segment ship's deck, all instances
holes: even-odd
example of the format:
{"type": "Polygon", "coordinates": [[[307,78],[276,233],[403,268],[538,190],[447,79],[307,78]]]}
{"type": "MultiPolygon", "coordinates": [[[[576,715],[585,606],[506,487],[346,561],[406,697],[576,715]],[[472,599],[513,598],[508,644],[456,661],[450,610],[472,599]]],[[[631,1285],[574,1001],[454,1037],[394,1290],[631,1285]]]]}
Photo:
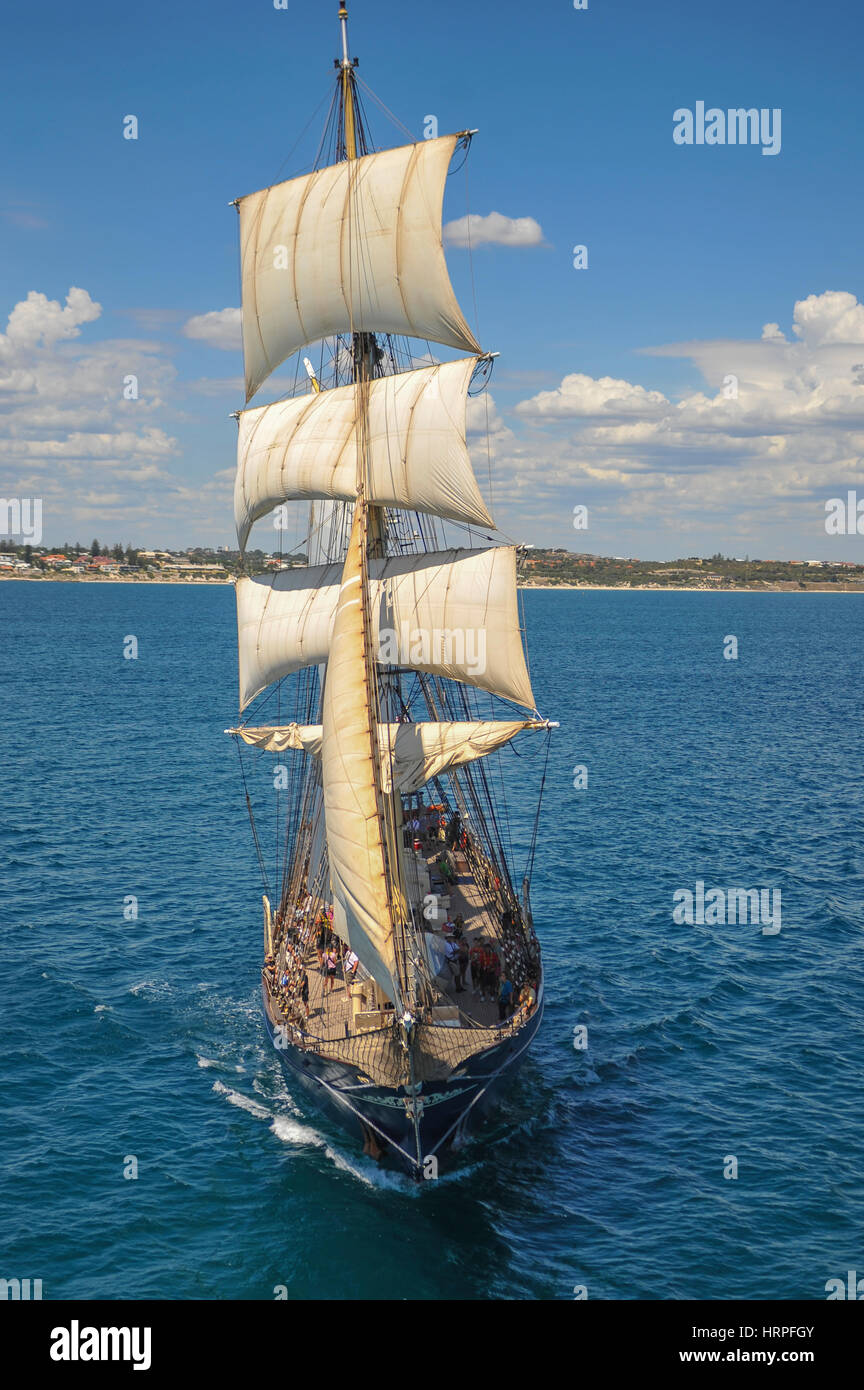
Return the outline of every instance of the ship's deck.
{"type": "MultiPolygon", "coordinates": [[[[424,856],[431,875],[431,892],[439,896],[438,918],[430,923],[431,934],[442,944],[448,939],[442,929],[444,921],[461,915],[464,921],[463,936],[469,949],[480,942],[495,951],[505,973],[515,978],[514,1001],[521,982],[518,971],[506,970],[506,960],[514,956],[513,945],[501,923],[501,905],[503,901],[497,887],[483,888],[471,871],[467,858],[458,850],[449,852],[448,861],[456,878],[449,884],[441,877],[436,861],[444,846],[436,842],[424,856]]],[[[309,1017],[294,992],[282,993],[282,1003],[291,1003],[290,1014],[312,1039],[336,1041],[355,1032],[353,1000],[349,994],[343,961],[339,961],[332,989],[321,966],[315,940],[317,933],[310,930],[308,944],[303,954],[303,963],[309,982],[309,1017]]],[[[445,965],[434,980],[438,1006],[458,1008],[458,1023],[462,1026],[495,1027],[500,1022],[497,998],[480,997],[469,965],[466,969],[465,988],[458,991],[452,970],[445,965]]],[[[277,955],[276,979],[281,979],[285,964],[284,944],[277,955]]],[[[360,982],[369,978],[361,964],[351,982],[360,982]]]]}

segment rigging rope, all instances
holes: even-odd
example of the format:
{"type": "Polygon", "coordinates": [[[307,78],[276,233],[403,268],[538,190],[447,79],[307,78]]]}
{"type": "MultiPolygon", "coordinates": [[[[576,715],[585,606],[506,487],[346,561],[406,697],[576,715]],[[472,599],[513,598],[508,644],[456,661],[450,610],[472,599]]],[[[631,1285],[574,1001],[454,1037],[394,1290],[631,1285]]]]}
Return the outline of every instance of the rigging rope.
{"type": "Polygon", "coordinates": [[[530,882],[533,872],[534,861],[539,828],[539,820],[548,766],[549,754],[551,746],[551,729],[546,735],[546,753],[540,786],[532,836],[528,862],[526,866],[525,877],[530,882]]]}

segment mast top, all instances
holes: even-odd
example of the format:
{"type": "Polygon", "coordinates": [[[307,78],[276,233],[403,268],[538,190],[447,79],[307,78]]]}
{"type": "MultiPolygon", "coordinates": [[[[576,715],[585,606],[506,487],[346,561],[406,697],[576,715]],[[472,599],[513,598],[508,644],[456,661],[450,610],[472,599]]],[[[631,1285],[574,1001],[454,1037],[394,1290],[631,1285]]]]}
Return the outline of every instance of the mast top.
{"type": "Polygon", "coordinates": [[[348,55],[348,44],[347,27],[348,15],[347,6],[344,0],[340,0],[338,16],[340,21],[342,42],[342,58],[340,66],[343,68],[349,68],[356,65],[356,60],[353,64],[348,55]]]}

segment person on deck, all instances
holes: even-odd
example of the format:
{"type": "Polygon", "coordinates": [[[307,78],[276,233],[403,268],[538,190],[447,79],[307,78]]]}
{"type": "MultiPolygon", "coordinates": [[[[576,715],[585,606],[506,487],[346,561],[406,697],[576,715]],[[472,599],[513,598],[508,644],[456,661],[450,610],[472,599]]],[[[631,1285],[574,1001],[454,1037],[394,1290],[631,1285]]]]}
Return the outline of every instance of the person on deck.
{"type": "Polygon", "coordinates": [[[299,993],[305,1009],[306,1018],[308,1019],[310,1015],[309,1002],[309,982],[308,975],[305,969],[301,967],[301,971],[299,981],[299,993]]]}
{"type": "Polygon", "coordinates": [[[323,969],[324,957],[329,944],[330,934],[329,925],[325,916],[319,919],[317,939],[316,943],[318,956],[319,968],[323,969]]]}
{"type": "Polygon", "coordinates": [[[333,991],[335,985],[336,973],[338,965],[338,959],[337,954],[334,948],[329,947],[326,952],[324,957],[325,991],[329,993],[333,991]]]}
{"type": "Polygon", "coordinates": [[[445,942],[445,950],[446,962],[449,969],[456,988],[456,992],[462,992],[462,988],[459,983],[460,970],[459,969],[459,947],[452,939],[445,942]]]}
{"type": "Polygon", "coordinates": [[[345,957],[343,965],[343,975],[346,980],[354,981],[359,965],[359,958],[353,950],[349,950],[345,957]]]}
{"type": "Polygon", "coordinates": [[[441,854],[438,859],[437,862],[441,875],[447,884],[451,884],[455,881],[453,871],[447,858],[446,854],[441,854]]]}

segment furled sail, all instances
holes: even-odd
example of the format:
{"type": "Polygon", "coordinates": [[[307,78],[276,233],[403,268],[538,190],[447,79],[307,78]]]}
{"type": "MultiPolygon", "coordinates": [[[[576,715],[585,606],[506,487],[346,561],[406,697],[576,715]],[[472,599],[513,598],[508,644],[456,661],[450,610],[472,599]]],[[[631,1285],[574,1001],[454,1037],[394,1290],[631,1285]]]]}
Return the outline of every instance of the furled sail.
{"type": "MultiPolygon", "coordinates": [[[[530,720],[477,720],[465,721],[394,723],[378,725],[381,791],[388,793],[395,790],[404,795],[415,792],[432,778],[443,774],[453,768],[486,756],[525,730],[539,730],[548,728],[546,721],[530,720]]],[[[275,753],[301,749],[311,756],[320,757],[323,733],[322,725],[303,725],[293,723],[283,726],[247,727],[229,731],[242,738],[247,745],[275,753]]]]}
{"type": "MultiPolygon", "coordinates": [[[[468,387],[478,358],[472,357],[377,379],[369,385],[364,444],[368,453],[366,491],[368,503],[415,510],[474,525],[495,526],[479,492],[466,446],[465,418],[468,387]]],[[[353,500],[356,494],[358,396],[353,384],[239,413],[238,466],[235,487],[235,517],[240,548],[244,548],[253,523],[283,501],[319,498],[353,500]]]]}
{"type": "Polygon", "coordinates": [[[426,339],[471,352],[480,350],[461,312],[450,283],[442,246],[441,217],[446,174],[460,135],[450,135],[343,161],[297,179],[283,182],[237,200],[240,222],[243,338],[247,401],[276,367],[295,350],[332,334],[382,332],[426,339]]]}
{"type": "MultiPolygon", "coordinates": [[[[481,550],[455,549],[369,561],[373,648],[379,662],[421,670],[467,683],[533,710],[535,705],[523,651],[518,609],[515,548],[502,546],[481,550]]],[[[339,564],[299,568],[236,581],[241,710],[273,681],[303,667],[328,661],[341,573],[339,564]]]]}
{"type": "Polygon", "coordinates": [[[388,996],[396,1002],[401,996],[395,941],[393,905],[387,875],[376,762],[374,699],[366,657],[366,621],[361,549],[365,544],[365,508],[358,502],[339,590],[323,697],[321,760],[331,887],[344,924],[344,937],[388,996]]]}

